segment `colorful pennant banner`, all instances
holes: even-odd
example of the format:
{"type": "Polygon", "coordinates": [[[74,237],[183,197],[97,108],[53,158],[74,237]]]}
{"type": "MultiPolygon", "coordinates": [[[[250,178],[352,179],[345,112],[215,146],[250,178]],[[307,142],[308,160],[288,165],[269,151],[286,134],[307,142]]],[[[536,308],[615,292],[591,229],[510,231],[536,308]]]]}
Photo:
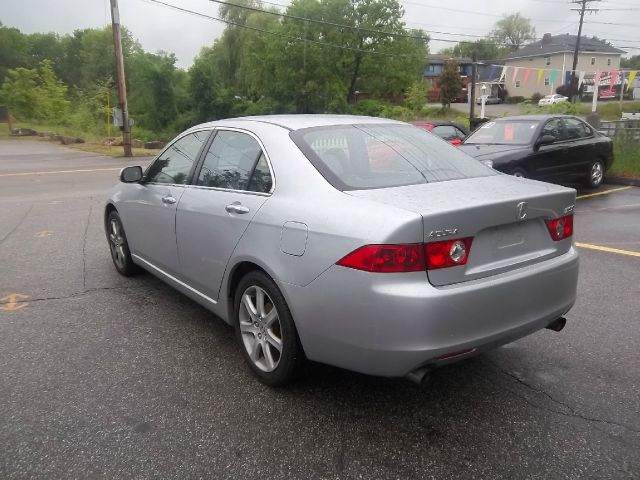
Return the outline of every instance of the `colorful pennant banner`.
{"type": "MultiPolygon", "coordinates": [[[[491,64],[480,64],[490,67],[490,77],[494,79],[499,67],[502,68],[498,82],[507,81],[507,77],[511,72],[511,83],[515,83],[519,76],[521,70],[524,70],[521,81],[523,85],[527,85],[533,71],[537,70],[537,83],[540,84],[542,79],[547,72],[549,85],[555,85],[558,74],[558,69],[554,68],[538,68],[511,66],[491,64]]],[[[588,72],[576,70],[575,72],[578,77],[578,89],[585,83],[585,77],[587,73],[593,74],[595,84],[600,84],[600,80],[609,77],[609,82],[610,90],[613,90],[617,80],[620,79],[620,83],[624,86],[625,74],[627,72],[614,70],[607,72],[588,72]]],[[[628,71],[628,78],[626,84],[626,89],[629,90],[632,86],[639,70],[628,71]]],[[[570,83],[573,70],[565,70],[563,82],[570,83]]]]}

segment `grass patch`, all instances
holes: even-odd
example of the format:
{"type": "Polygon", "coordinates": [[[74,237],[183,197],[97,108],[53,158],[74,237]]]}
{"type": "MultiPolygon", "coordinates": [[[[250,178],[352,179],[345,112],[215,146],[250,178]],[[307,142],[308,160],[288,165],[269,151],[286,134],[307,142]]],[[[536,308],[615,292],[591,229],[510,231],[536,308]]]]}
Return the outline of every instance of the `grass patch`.
{"type": "Polygon", "coordinates": [[[635,141],[630,139],[616,138],[614,141],[614,161],[609,171],[610,174],[617,176],[633,177],[640,178],[640,141],[635,141]]]}

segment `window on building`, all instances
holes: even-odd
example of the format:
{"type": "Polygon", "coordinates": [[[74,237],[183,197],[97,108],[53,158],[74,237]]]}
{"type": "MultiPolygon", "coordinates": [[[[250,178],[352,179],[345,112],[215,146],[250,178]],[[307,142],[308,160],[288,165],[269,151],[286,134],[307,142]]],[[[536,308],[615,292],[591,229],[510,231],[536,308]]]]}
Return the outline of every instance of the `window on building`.
{"type": "Polygon", "coordinates": [[[607,66],[611,66],[611,58],[608,58],[607,61],[607,66]]]}
{"type": "Polygon", "coordinates": [[[544,85],[547,86],[551,85],[550,84],[550,81],[549,77],[545,77],[544,81],[544,85]]]}
{"type": "Polygon", "coordinates": [[[545,63],[548,67],[551,63],[551,58],[550,56],[546,56],[545,59],[545,63]]]}
{"type": "Polygon", "coordinates": [[[520,84],[521,84],[520,80],[516,80],[515,82],[515,86],[516,88],[520,88],[520,84]]]}
{"type": "Polygon", "coordinates": [[[595,65],[595,59],[596,61],[595,57],[591,57],[591,65],[595,65]]]}

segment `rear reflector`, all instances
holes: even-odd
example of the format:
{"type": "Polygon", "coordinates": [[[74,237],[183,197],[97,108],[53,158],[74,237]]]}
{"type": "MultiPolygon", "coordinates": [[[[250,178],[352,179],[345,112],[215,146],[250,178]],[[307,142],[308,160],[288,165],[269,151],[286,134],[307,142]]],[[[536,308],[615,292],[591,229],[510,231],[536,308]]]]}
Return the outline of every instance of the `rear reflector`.
{"type": "Polygon", "coordinates": [[[337,264],[342,266],[370,272],[381,272],[385,273],[402,272],[425,271],[425,265],[423,249],[422,244],[402,244],[398,245],[366,245],[352,252],[340,260],[337,264]]]}
{"type": "Polygon", "coordinates": [[[549,219],[545,220],[546,224],[551,236],[554,241],[558,241],[572,236],[573,232],[573,214],[572,214],[556,219],[549,219]]]}
{"type": "Polygon", "coordinates": [[[437,357],[437,359],[442,360],[444,360],[464,355],[475,351],[475,348],[472,348],[464,350],[448,353],[444,355],[437,357]]]}
{"type": "Polygon", "coordinates": [[[469,256],[473,237],[468,237],[460,239],[455,239],[444,241],[427,243],[425,246],[426,258],[426,265],[428,270],[457,266],[466,264],[469,256]]]}

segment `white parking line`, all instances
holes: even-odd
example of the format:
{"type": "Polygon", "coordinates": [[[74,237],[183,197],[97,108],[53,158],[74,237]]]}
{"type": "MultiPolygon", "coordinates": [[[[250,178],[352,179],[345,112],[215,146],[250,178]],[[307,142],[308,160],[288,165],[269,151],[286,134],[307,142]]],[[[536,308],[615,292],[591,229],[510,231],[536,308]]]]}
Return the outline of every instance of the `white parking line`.
{"type": "Polygon", "coordinates": [[[26,176],[35,175],[61,174],[68,173],[82,173],[93,172],[112,171],[121,170],[121,167],[116,167],[112,168],[107,168],[85,169],[68,170],[54,171],[48,171],[26,172],[21,172],[4,174],[0,174],[0,177],[26,176]]]}

